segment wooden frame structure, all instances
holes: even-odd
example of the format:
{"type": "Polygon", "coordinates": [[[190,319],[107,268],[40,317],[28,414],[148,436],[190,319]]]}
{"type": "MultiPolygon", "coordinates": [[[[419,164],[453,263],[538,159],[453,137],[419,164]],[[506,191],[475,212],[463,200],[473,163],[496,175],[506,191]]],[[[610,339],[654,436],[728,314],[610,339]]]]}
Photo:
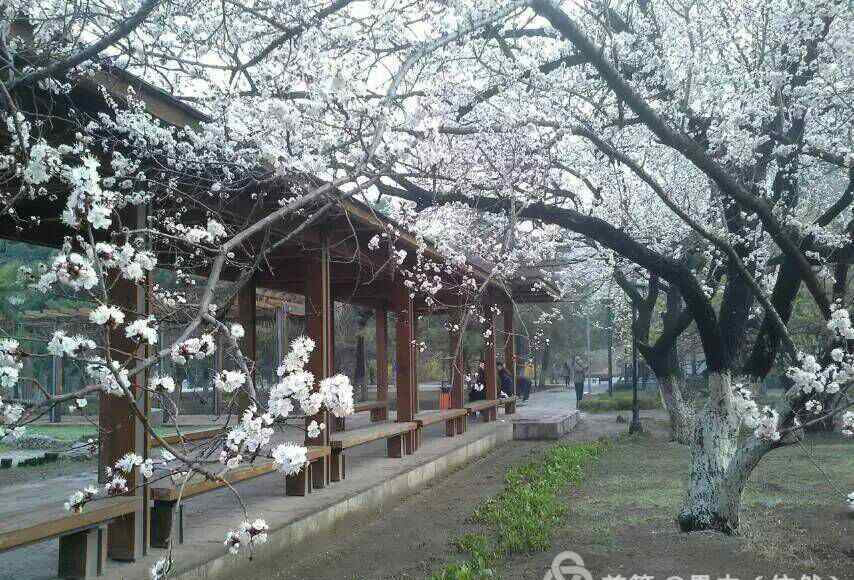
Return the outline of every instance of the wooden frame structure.
{"type": "MultiPolygon", "coordinates": [[[[306,437],[306,445],[332,451],[314,454],[304,478],[288,483],[290,493],[300,495],[323,487],[346,476],[344,453],[349,447],[386,438],[390,457],[401,457],[418,451],[424,426],[444,421],[447,437],[466,433],[466,416],[471,410],[465,405],[465,364],[461,344],[466,329],[459,327],[461,305],[452,294],[442,295],[443,310],[456,325],[449,336],[454,354],[452,369],[451,409],[445,412],[419,413],[417,363],[418,317],[432,313],[424,302],[413,297],[390,257],[364,251],[373,236],[391,229],[399,234],[395,242],[413,256],[420,243],[414,237],[367,206],[354,200],[344,200],[319,223],[303,229],[298,237],[279,247],[238,294],[238,318],[246,332],[241,344],[247,357],[256,359],[257,288],[261,288],[305,295],[306,334],[317,344],[308,366],[318,380],[330,376],[334,369],[334,301],[343,301],[372,309],[376,312],[377,403],[371,410],[374,421],[388,420],[388,319],[391,314],[396,334],[395,349],[396,422],[333,435],[328,427],[316,437],[306,437]]],[[[152,509],[152,491],[145,485],[132,492],[121,513],[112,514],[101,523],[109,526],[106,549],[110,558],[126,561],[136,560],[149,548],[147,538],[154,537],[158,546],[168,545],[170,533],[164,536],[162,526],[174,517],[171,510],[152,509]]],[[[132,414],[125,400],[103,395],[98,416],[105,436],[101,438],[99,473],[129,452],[148,457],[150,444],[139,420],[132,414]]],[[[203,115],[126,73],[103,74],[99,81],[115,98],[123,99],[131,86],[146,103],[148,110],[166,122],[178,125],[205,120],[203,115]]],[[[503,348],[509,371],[515,368],[513,349],[513,302],[550,301],[549,294],[534,290],[530,279],[514,285],[489,284],[492,298],[504,311],[504,334],[511,338],[503,348]]],[[[492,332],[487,347],[487,403],[477,410],[485,421],[495,420],[498,405],[496,370],[497,339],[494,318],[489,308],[488,325],[492,332]]],[[[55,227],[19,232],[0,221],[0,236],[59,247],[68,232],[55,227]]],[[[119,284],[122,306],[139,316],[146,316],[150,309],[146,288],[119,284]]],[[[69,97],[96,111],[105,105],[95,86],[89,92],[78,86],[69,97]]],[[[44,217],[55,216],[56,207],[32,204],[18,213],[44,217]]],[[[138,348],[117,331],[113,342],[126,353],[138,348]]],[[[474,263],[473,274],[482,281],[489,280],[489,267],[474,263]]],[[[306,419],[306,426],[313,421],[331,426],[330,417],[323,411],[306,419]]],[[[171,490],[158,488],[154,494],[162,503],[171,501],[171,490]]],[[[439,262],[443,257],[429,248],[423,254],[439,262]]],[[[90,545],[90,537],[75,540],[67,545],[90,545]]],[[[299,222],[284,223],[281,228],[293,230],[299,222]]],[[[134,391],[144,398],[142,385],[135,384],[134,391]]],[[[245,408],[249,401],[237,401],[237,409],[245,408]]],[[[141,212],[136,217],[141,225],[145,217],[141,212]]],[[[504,406],[507,413],[515,409],[508,404],[504,406]]]]}

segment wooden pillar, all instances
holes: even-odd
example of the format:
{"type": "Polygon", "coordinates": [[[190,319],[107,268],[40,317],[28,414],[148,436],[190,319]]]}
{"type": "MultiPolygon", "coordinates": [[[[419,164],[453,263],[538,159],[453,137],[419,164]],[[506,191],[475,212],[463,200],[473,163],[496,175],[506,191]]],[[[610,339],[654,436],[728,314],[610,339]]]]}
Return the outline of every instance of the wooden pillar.
{"type": "MultiPolygon", "coordinates": [[[[398,279],[393,288],[393,305],[396,317],[396,360],[397,366],[396,379],[397,401],[397,422],[413,421],[415,413],[413,386],[413,328],[414,324],[413,305],[408,290],[398,279]]],[[[415,450],[415,438],[409,433],[404,439],[404,448],[408,454],[415,450]]]]}
{"type": "MultiPolygon", "coordinates": [[[[375,314],[376,336],[376,370],[377,392],[377,400],[387,402],[388,398],[388,364],[387,353],[388,343],[387,320],[387,310],[384,306],[376,309],[375,314]]],[[[382,411],[382,419],[387,420],[388,407],[382,411]]]]}
{"type": "MultiPolygon", "coordinates": [[[[257,379],[256,367],[257,363],[257,353],[256,349],[257,335],[257,292],[254,276],[239,290],[237,298],[238,308],[238,321],[243,327],[245,332],[244,336],[240,341],[240,345],[243,355],[248,359],[247,363],[254,381],[257,379]]],[[[241,389],[238,393],[237,405],[235,411],[241,414],[251,403],[246,390],[241,389]]]]}
{"type": "MultiPolygon", "coordinates": [[[[305,259],[305,305],[306,333],[315,343],[315,348],[309,359],[308,370],[313,373],[317,382],[330,376],[331,359],[330,312],[332,304],[328,248],[327,238],[323,236],[319,255],[305,259]]],[[[331,426],[327,410],[323,409],[318,413],[305,419],[307,427],[313,420],[320,424],[326,424],[327,428],[321,431],[319,435],[313,438],[306,435],[306,445],[329,446],[329,430],[331,426]]],[[[329,456],[325,456],[312,464],[313,487],[321,488],[329,484],[330,468],[329,456]]]]}
{"type": "MultiPolygon", "coordinates": [[[[55,396],[63,394],[63,381],[64,375],[63,371],[64,363],[64,356],[52,356],[52,369],[51,394],[55,396]]],[[[61,422],[61,412],[64,405],[54,405],[50,411],[50,422],[61,422]]]]}
{"type": "MultiPolygon", "coordinates": [[[[105,467],[114,467],[116,462],[128,453],[135,453],[144,457],[146,446],[146,435],[142,422],[138,420],[126,398],[101,393],[99,409],[100,442],[99,463],[99,481],[106,482],[105,467]]],[[[108,543],[108,554],[110,558],[123,561],[134,561],[142,556],[146,542],[145,533],[144,500],[143,506],[135,512],[116,519],[109,524],[108,543]]],[[[133,284],[123,279],[117,279],[113,287],[112,296],[113,304],[124,309],[128,314],[125,320],[128,325],[136,317],[145,315],[147,298],[145,286],[133,284]]],[[[111,355],[112,359],[123,363],[130,356],[143,356],[143,349],[137,343],[125,337],[124,326],[110,332],[111,355]]],[[[127,476],[127,485],[131,495],[145,496],[144,488],[135,489],[139,483],[136,470],[127,476]]],[[[142,379],[138,374],[133,380],[130,388],[142,407],[142,379]]]]}
{"type": "Polygon", "coordinates": [[[276,309],[276,359],[273,367],[274,371],[281,363],[288,351],[289,338],[288,317],[288,305],[284,304],[276,309]]]}
{"type": "MultiPolygon", "coordinates": [[[[226,343],[220,335],[217,339],[217,350],[214,356],[214,370],[217,375],[224,370],[224,355],[226,343]]],[[[221,389],[213,388],[212,398],[213,396],[213,413],[218,416],[223,410],[223,393],[221,389]]]]}
{"type": "MultiPolygon", "coordinates": [[[[485,398],[488,400],[494,400],[498,398],[497,388],[496,347],[495,316],[490,306],[486,309],[485,316],[486,320],[484,324],[484,334],[488,333],[488,337],[484,337],[485,343],[485,377],[486,381],[485,390],[485,398]]],[[[487,420],[494,420],[496,416],[495,407],[485,410],[487,420]]]]}
{"type": "Polygon", "coordinates": [[[416,415],[420,409],[418,368],[420,359],[419,328],[419,316],[415,314],[414,304],[413,303],[412,332],[412,379],[413,409],[416,415]]]}
{"type": "Polygon", "coordinates": [[[513,386],[513,392],[508,394],[515,396],[517,391],[516,380],[517,376],[516,371],[515,338],[514,333],[513,307],[512,303],[507,303],[503,309],[504,335],[504,365],[511,377],[513,386]]]}
{"type": "MultiPolygon", "coordinates": [[[[451,407],[457,409],[463,408],[464,404],[465,391],[464,387],[466,371],[463,344],[465,329],[461,326],[463,317],[461,310],[455,308],[449,316],[449,322],[450,326],[449,333],[450,344],[449,348],[452,359],[451,366],[451,407]]],[[[447,432],[448,435],[461,434],[465,432],[467,425],[466,417],[454,418],[454,433],[447,432]]]]}

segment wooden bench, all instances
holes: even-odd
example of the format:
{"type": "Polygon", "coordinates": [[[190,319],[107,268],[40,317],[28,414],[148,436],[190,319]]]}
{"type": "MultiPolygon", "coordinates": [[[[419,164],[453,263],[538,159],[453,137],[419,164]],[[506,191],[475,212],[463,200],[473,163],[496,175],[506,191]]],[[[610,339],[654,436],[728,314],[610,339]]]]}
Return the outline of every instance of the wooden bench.
{"type": "Polygon", "coordinates": [[[414,445],[415,433],[418,428],[417,422],[394,422],[392,423],[383,423],[336,434],[331,436],[330,444],[332,448],[331,467],[331,482],[339,481],[345,478],[346,472],[344,450],[375,441],[386,439],[387,445],[388,457],[401,458],[407,453],[411,453],[414,445]]]}
{"type": "Polygon", "coordinates": [[[459,409],[433,410],[419,412],[414,419],[419,427],[418,434],[419,440],[422,436],[421,431],[423,427],[444,421],[446,428],[446,436],[451,437],[465,432],[466,423],[465,418],[469,411],[463,407],[459,409]]]}
{"type": "Polygon", "coordinates": [[[10,550],[53,538],[59,537],[59,552],[58,577],[72,579],[84,579],[102,575],[107,555],[107,526],[112,521],[135,512],[142,507],[142,497],[120,496],[93,500],[85,505],[81,514],[66,511],[61,503],[0,514],[0,552],[10,550]]]}
{"type": "Polygon", "coordinates": [[[470,402],[464,405],[470,414],[474,415],[480,412],[480,416],[483,422],[488,422],[495,421],[497,417],[497,407],[502,404],[501,400],[496,399],[494,400],[485,400],[470,402]]]}
{"type": "MultiPolygon", "coordinates": [[[[225,436],[226,432],[223,427],[217,427],[213,428],[188,431],[172,435],[162,436],[162,438],[168,445],[175,445],[184,442],[193,442],[213,438],[219,436],[225,436]]],[[[152,438],[151,447],[161,447],[161,442],[152,438]]]]}
{"type": "MultiPolygon", "coordinates": [[[[201,474],[195,473],[186,484],[180,480],[176,481],[169,477],[165,477],[157,481],[150,486],[151,497],[153,504],[151,508],[151,545],[160,548],[168,548],[177,515],[179,544],[184,542],[183,502],[193,497],[225,487],[225,483],[207,478],[201,474]]],[[[309,446],[307,455],[308,462],[305,468],[295,475],[285,477],[285,495],[304,496],[316,487],[323,487],[325,482],[317,482],[317,476],[312,477],[313,465],[331,454],[331,448],[326,446],[309,446]]],[[[229,471],[224,475],[224,479],[230,484],[255,478],[279,471],[273,461],[264,462],[241,466],[229,471]]],[[[325,480],[324,470],[318,470],[323,478],[325,480]]]]}
{"type": "MultiPolygon", "coordinates": [[[[388,401],[365,401],[354,405],[354,413],[370,412],[370,420],[375,423],[388,420],[388,401]]],[[[340,432],[345,430],[346,426],[346,417],[335,417],[333,423],[334,431],[340,432]]]]}

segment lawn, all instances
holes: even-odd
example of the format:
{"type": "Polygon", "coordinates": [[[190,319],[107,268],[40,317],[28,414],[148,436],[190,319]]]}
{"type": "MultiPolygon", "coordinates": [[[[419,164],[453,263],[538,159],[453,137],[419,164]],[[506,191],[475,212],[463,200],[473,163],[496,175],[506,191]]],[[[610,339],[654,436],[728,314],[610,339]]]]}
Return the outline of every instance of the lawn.
{"type": "Polygon", "coordinates": [[[851,453],[851,442],[836,436],[813,436],[802,445],[776,450],[759,464],[748,484],[743,498],[741,535],[731,536],[713,533],[682,534],[674,521],[684,494],[684,481],[689,465],[688,448],[669,441],[665,420],[647,419],[645,433],[635,436],[624,435],[603,449],[584,444],[556,445],[541,458],[507,473],[505,490],[477,507],[471,523],[476,527],[451,539],[457,555],[434,573],[433,580],[516,579],[542,578],[555,556],[566,550],[578,553],[594,578],[645,576],[656,579],[727,578],[745,580],[810,577],[849,579],[854,551],[854,519],[844,510],[842,494],[854,489],[854,457],[851,453]]]}
{"type": "Polygon", "coordinates": [[[776,450],[760,463],[747,485],[743,500],[741,536],[729,537],[718,534],[680,534],[673,522],[684,493],[684,478],[688,468],[688,449],[666,440],[662,422],[660,432],[622,440],[594,466],[592,474],[570,499],[567,524],[554,541],[555,546],[581,553],[595,577],[611,574],[648,574],[660,577],[675,575],[684,578],[704,574],[754,579],[760,575],[767,579],[786,572],[791,578],[809,574],[849,579],[854,551],[854,520],[844,512],[842,493],[854,489],[854,459],[850,442],[835,436],[814,436],[802,445],[776,450]]]}
{"type": "MultiPolygon", "coordinates": [[[[32,435],[34,434],[47,436],[62,441],[73,442],[88,438],[94,438],[97,434],[97,427],[94,425],[74,425],[50,424],[48,425],[30,425],[26,427],[26,433],[32,435]]],[[[168,435],[176,433],[174,427],[168,426],[159,426],[154,429],[160,435],[168,435]]],[[[187,432],[201,428],[197,426],[182,426],[182,432],[187,432]]],[[[11,448],[7,445],[0,444],[0,451],[11,448]]]]}

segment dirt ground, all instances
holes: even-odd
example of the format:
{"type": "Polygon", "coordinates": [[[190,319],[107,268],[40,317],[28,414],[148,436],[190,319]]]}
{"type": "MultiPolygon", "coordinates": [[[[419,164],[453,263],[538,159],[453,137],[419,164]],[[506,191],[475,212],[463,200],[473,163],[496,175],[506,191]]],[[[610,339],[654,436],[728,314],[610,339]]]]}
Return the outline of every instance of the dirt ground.
{"type": "MultiPolygon", "coordinates": [[[[635,440],[621,440],[599,461],[579,488],[567,491],[568,514],[566,527],[557,533],[550,553],[514,555],[494,570],[501,579],[543,578],[556,554],[568,549],[579,553],[594,577],[645,575],[663,580],[674,576],[687,580],[695,576],[755,580],[761,576],[763,580],[800,578],[806,573],[848,580],[853,579],[854,551],[850,551],[854,520],[842,513],[833,491],[818,471],[807,466],[804,454],[798,449],[783,450],[760,465],[746,493],[742,537],[727,537],[717,534],[679,534],[673,520],[683,493],[682,475],[687,473],[687,450],[668,441],[666,424],[661,417],[645,422],[647,434],[635,440]]],[[[343,524],[338,530],[299,547],[284,557],[278,569],[259,576],[284,580],[424,578],[460,557],[452,546],[453,539],[476,529],[468,518],[481,500],[500,492],[507,468],[530,461],[550,444],[537,442],[510,442],[488,456],[466,466],[379,516],[343,524]]],[[[819,441],[810,451],[834,479],[854,490],[854,460],[830,461],[846,453],[839,441],[819,441]]],[[[615,414],[588,415],[570,439],[589,440],[624,432],[627,425],[615,422],[615,414]]]]}
{"type": "MultiPolygon", "coordinates": [[[[348,523],[331,533],[300,546],[271,577],[280,580],[425,578],[453,557],[452,539],[475,529],[467,520],[479,502],[497,493],[503,488],[504,476],[510,467],[530,461],[551,444],[547,442],[521,442],[513,441],[502,446],[488,456],[468,464],[415,495],[400,502],[380,517],[348,523]]],[[[602,436],[613,435],[626,430],[626,425],[615,422],[615,415],[592,416],[577,427],[570,436],[575,440],[594,440],[602,436]]]]}

